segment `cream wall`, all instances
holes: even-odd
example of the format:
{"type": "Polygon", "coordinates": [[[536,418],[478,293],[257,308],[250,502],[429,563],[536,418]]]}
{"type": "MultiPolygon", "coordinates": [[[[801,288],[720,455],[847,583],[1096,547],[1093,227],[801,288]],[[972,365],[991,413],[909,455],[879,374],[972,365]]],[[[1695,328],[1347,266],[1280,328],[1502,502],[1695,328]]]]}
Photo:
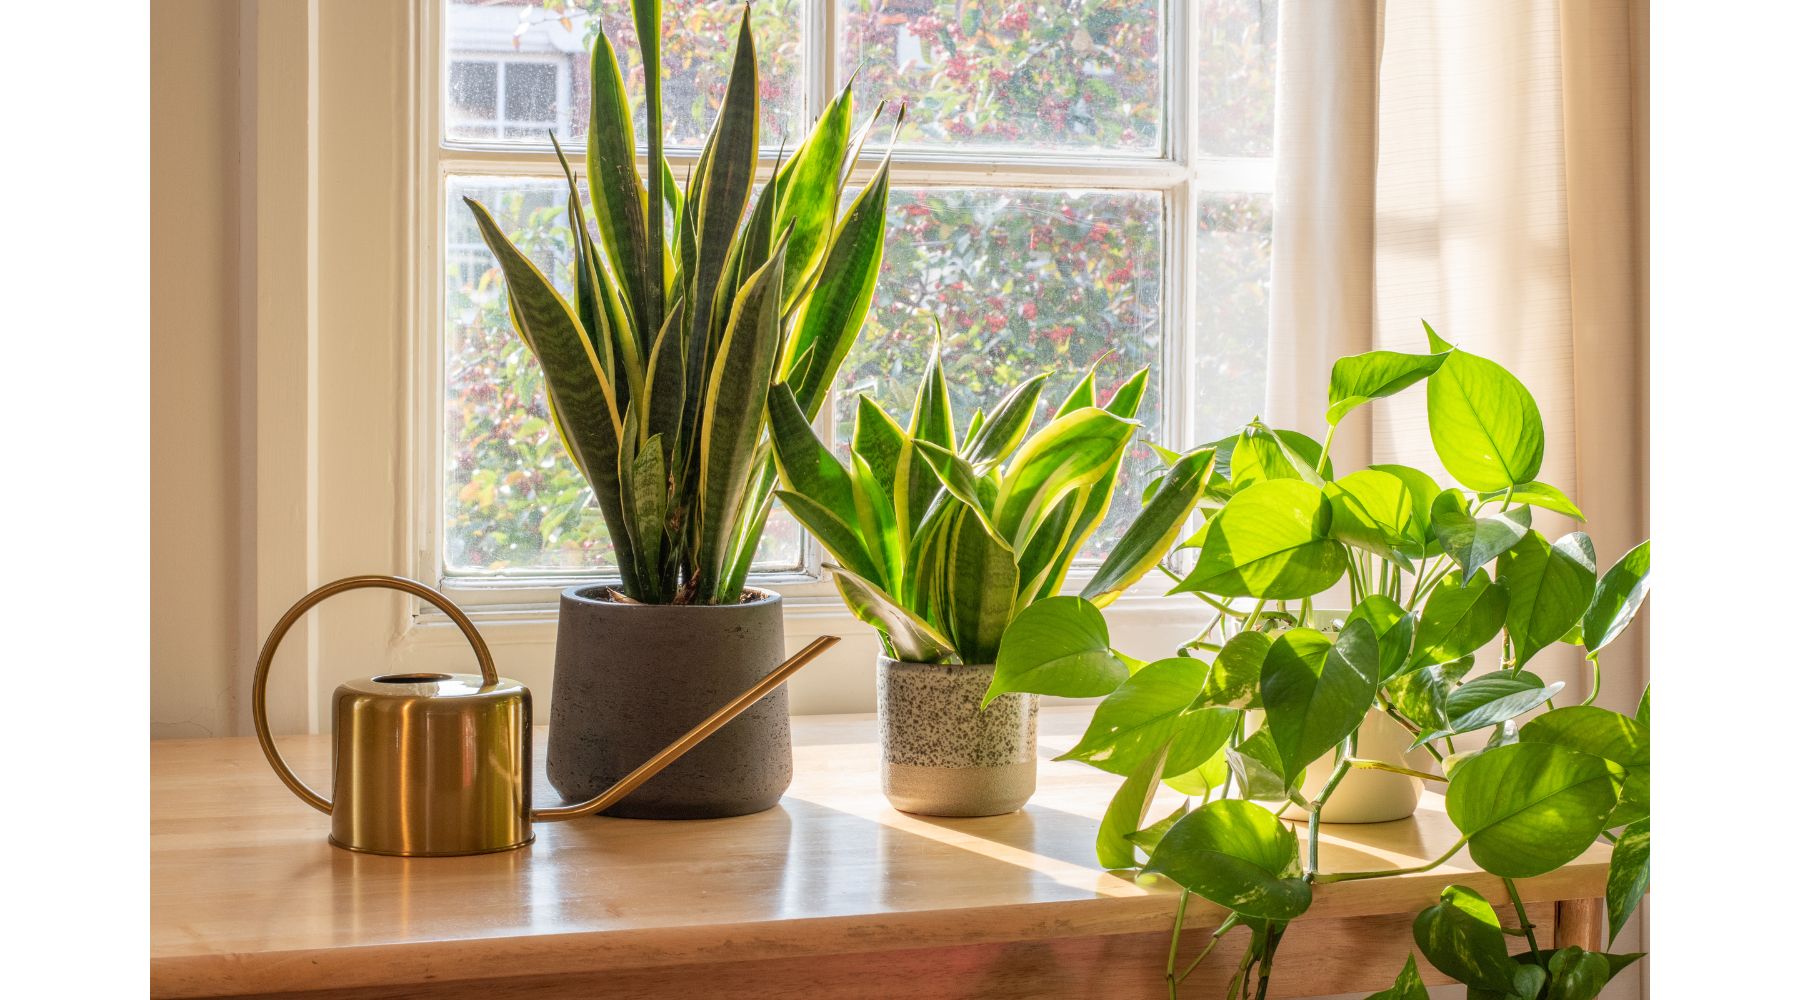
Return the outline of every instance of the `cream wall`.
{"type": "Polygon", "coordinates": [[[159,0],[151,6],[151,206],[152,360],[151,587],[152,639],[151,736],[156,737],[231,735],[236,704],[233,677],[239,642],[239,454],[238,223],[239,117],[238,92],[239,5],[236,0],[159,0]]]}

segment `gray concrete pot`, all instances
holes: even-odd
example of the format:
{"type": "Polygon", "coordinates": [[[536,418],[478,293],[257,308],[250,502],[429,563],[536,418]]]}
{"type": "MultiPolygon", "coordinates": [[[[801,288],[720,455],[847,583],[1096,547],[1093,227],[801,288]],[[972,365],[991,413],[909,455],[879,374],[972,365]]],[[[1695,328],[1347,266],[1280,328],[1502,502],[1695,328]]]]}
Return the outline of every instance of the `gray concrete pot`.
{"type": "MultiPolygon", "coordinates": [[[[737,605],[693,606],[626,604],[605,599],[603,587],[575,587],[562,592],[547,753],[549,783],[568,801],[589,798],[617,781],[773,670],[785,657],[780,595],[752,589],[753,599],[737,605]]],[[[610,816],[661,819],[715,818],[758,812],[775,805],[791,782],[792,756],[787,687],[782,685],[607,812],[610,816]]]]}
{"type": "Polygon", "coordinates": [[[979,703],[993,676],[993,665],[918,664],[882,657],[878,657],[877,704],[884,793],[896,810],[933,816],[962,817],[997,815],[1021,809],[1035,790],[1038,695],[1004,694],[982,711],[979,703]]]}

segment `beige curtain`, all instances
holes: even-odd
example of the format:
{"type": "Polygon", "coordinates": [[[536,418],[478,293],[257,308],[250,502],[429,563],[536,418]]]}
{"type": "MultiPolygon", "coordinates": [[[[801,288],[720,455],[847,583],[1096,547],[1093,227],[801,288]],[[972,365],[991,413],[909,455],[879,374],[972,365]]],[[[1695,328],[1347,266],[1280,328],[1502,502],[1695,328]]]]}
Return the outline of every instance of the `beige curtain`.
{"type": "MultiPolygon", "coordinates": [[[[1530,387],[1545,417],[1548,453],[1540,478],[1565,488],[1586,513],[1602,570],[1647,535],[1646,118],[1647,1],[1633,0],[1286,0],[1281,6],[1269,412],[1278,424],[1321,428],[1328,365],[1341,354],[1377,349],[1423,351],[1422,318],[1451,341],[1503,363],[1530,387]]],[[[1400,461],[1443,475],[1428,443],[1422,391],[1360,410],[1340,431],[1333,455],[1348,461],[1400,461]]],[[[1622,709],[1632,706],[1647,679],[1647,619],[1609,651],[1600,703],[1622,709]]],[[[1577,655],[1554,660],[1546,652],[1532,668],[1585,695],[1589,682],[1577,655]]],[[[1553,537],[1575,525],[1547,515],[1535,525],[1553,537]]],[[[1608,997],[1639,995],[1635,976],[1608,989],[1608,997]]]]}

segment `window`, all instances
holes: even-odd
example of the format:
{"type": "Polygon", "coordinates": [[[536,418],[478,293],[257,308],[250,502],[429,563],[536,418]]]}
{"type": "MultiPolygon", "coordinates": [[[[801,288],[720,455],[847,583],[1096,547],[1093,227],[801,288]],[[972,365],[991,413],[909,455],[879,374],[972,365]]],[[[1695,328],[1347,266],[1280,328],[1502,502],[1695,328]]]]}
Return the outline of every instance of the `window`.
{"type": "MultiPolygon", "coordinates": [[[[1052,371],[1048,407],[1091,365],[1107,389],[1146,364],[1153,378],[1141,417],[1157,442],[1185,448],[1223,435],[1262,407],[1271,248],[1275,0],[759,0],[752,8],[763,81],[764,170],[799,140],[818,109],[853,73],[859,123],[884,99],[890,108],[864,151],[864,172],[879,159],[898,102],[908,105],[894,160],[885,263],[865,331],[845,363],[827,420],[842,443],[857,392],[904,413],[939,322],[957,413],[965,417],[1031,373],[1052,371]]],[[[566,288],[570,264],[562,179],[544,132],[552,128],[575,156],[584,148],[589,41],[602,23],[627,65],[627,89],[642,85],[628,3],[562,4],[443,0],[428,68],[441,104],[427,112],[426,166],[440,216],[427,222],[439,265],[423,292],[434,338],[438,500],[424,528],[438,577],[468,603],[533,604],[564,580],[608,572],[611,545],[580,477],[561,455],[533,362],[508,325],[501,281],[460,200],[466,194],[484,200],[505,230],[566,288]]],[[[668,152],[678,175],[695,154],[722,95],[740,5],[719,0],[664,0],[668,152]]],[[[817,555],[792,520],[773,517],[758,560],[765,579],[800,581],[818,574],[817,555]]],[[[1091,549],[1097,555],[1129,520],[1157,459],[1141,444],[1128,460],[1129,479],[1091,549]]]]}

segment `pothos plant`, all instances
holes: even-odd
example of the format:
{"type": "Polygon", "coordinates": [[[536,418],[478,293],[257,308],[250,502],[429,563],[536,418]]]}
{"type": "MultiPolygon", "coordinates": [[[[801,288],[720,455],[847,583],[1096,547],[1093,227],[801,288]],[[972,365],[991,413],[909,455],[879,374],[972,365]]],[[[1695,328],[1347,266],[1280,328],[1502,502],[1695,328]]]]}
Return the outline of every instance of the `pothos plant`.
{"type": "MultiPolygon", "coordinates": [[[[1511,927],[1473,890],[1453,885],[1414,922],[1415,943],[1430,962],[1481,998],[1591,998],[1635,956],[1541,949],[1514,883],[1567,865],[1599,839],[1614,844],[1605,898],[1614,939],[1647,889],[1649,846],[1649,691],[1631,716],[1596,706],[1603,652],[1631,622],[1648,593],[1649,544],[1639,544],[1601,575],[1589,535],[1577,530],[1552,540],[1531,527],[1534,509],[1584,519],[1562,490],[1536,479],[1545,453],[1543,421],[1528,389],[1497,363],[1451,346],[1426,325],[1428,353],[1376,352],[1340,359],[1331,371],[1324,441],[1253,421],[1236,436],[1177,458],[1083,596],[1055,597],[1026,608],[1003,637],[989,699],[1010,691],[1103,698],[1078,745],[1064,755],[1126,778],[1102,819],[1096,850],[1103,865],[1167,878],[1182,887],[1175,932],[1190,892],[1231,910],[1206,950],[1239,924],[1252,932],[1229,995],[1265,995],[1274,954],[1289,923],[1309,909],[1315,885],[1429,871],[1466,848],[1475,864],[1501,879],[1519,926],[1511,927]],[[1446,810],[1461,836],[1444,855],[1416,868],[1344,872],[1319,869],[1319,812],[1353,767],[1397,771],[1443,785],[1446,810]],[[1355,409],[1424,381],[1431,445],[1457,485],[1444,489],[1426,472],[1397,464],[1334,471],[1328,452],[1336,429],[1355,409]],[[1144,664],[1113,650],[1099,606],[1156,566],[1212,610],[1207,627],[1168,658],[1144,664]],[[1372,709],[1405,727],[1438,764],[1429,771],[1357,756],[1359,728],[1372,709]],[[1585,701],[1556,706],[1562,688],[1527,669],[1534,657],[1558,645],[1582,648],[1594,676],[1585,701]],[[1346,579],[1353,609],[1331,630],[1313,628],[1312,600],[1346,579]],[[1204,521],[1178,548],[1199,550],[1189,570],[1177,573],[1158,561],[1196,507],[1204,521]],[[1173,813],[1152,821],[1147,811],[1160,783],[1189,796],[1173,813]],[[1309,764],[1329,758],[1329,778],[1310,800],[1300,793],[1309,764]],[[1305,809],[1304,840],[1260,802],[1305,809]],[[1497,669],[1476,673],[1476,657],[1498,639],[1497,669]],[[1513,955],[1507,935],[1523,937],[1527,950],[1513,955]],[[1248,730],[1251,709],[1263,712],[1262,726],[1248,730]]],[[[1424,989],[1411,960],[1385,998],[1423,999],[1424,989]]],[[[1182,979],[1172,949],[1167,978],[1172,998],[1182,979]]]]}
{"type": "Polygon", "coordinates": [[[721,109],[683,188],[664,156],[659,0],[633,0],[631,7],[642,56],[648,177],[637,172],[633,116],[617,56],[603,29],[594,41],[586,171],[598,241],[589,232],[574,173],[557,147],[569,188],[568,209],[574,256],[573,299],[567,299],[505,235],[482,204],[465,199],[504,276],[513,326],[543,368],[551,415],[568,454],[588,482],[614,543],[624,596],[642,604],[736,604],[772,504],[774,469],[763,428],[769,386],[781,380],[803,414],[816,416],[867,313],[881,264],[889,172],[886,159],[839,216],[845,181],[873,121],[853,132],[851,87],[828,104],[807,139],[768,175],[753,199],[759,152],[759,79],[749,8],[745,6],[721,109]]]}
{"type": "Polygon", "coordinates": [[[1005,628],[1019,611],[1060,591],[1076,555],[1107,513],[1147,384],[1148,369],[1134,373],[1101,405],[1090,369],[1042,427],[1031,431],[1047,375],[1037,375],[1016,386],[988,415],[977,409],[959,441],[940,358],[934,352],[919,386],[910,420],[904,426],[866,396],[859,397],[847,466],[817,437],[792,389],[777,384],[770,395],[770,425],[782,489],[775,495],[830,553],[829,569],[850,611],[877,629],[890,656],[915,663],[993,664],[1005,628]]]}

